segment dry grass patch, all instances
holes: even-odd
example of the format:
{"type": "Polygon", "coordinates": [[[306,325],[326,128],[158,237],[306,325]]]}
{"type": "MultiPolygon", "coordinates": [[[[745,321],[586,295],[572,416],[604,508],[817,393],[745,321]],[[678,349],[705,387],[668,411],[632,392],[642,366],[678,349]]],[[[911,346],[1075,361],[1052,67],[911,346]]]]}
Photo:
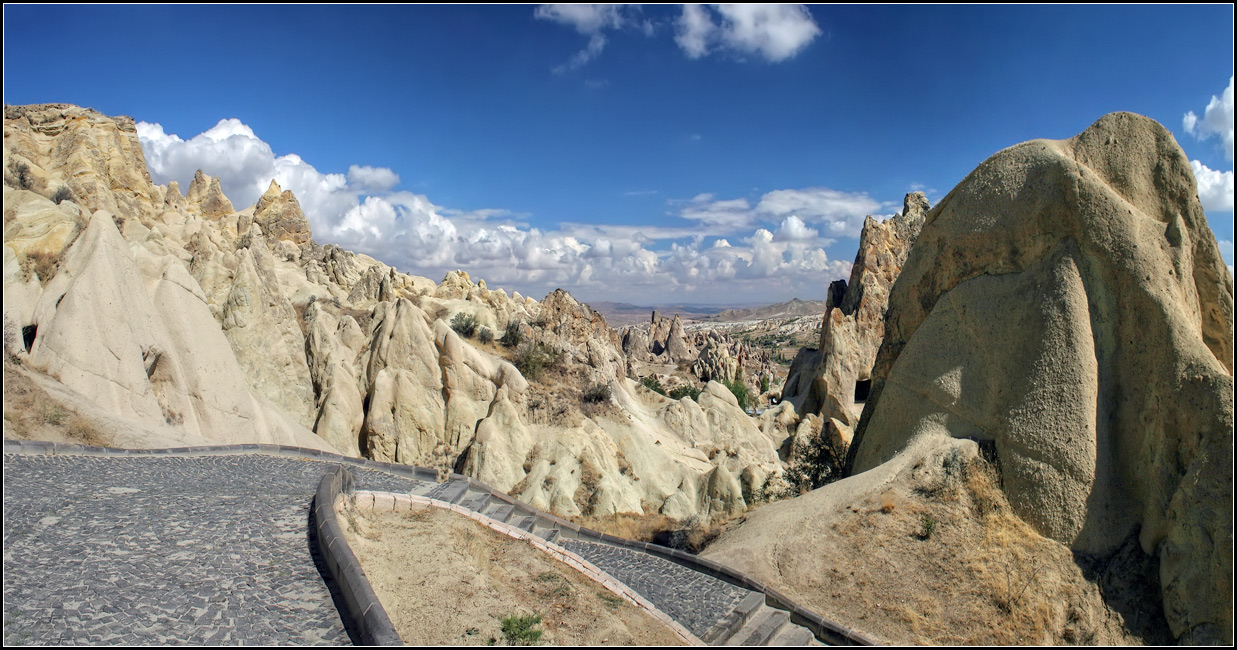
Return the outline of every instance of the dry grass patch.
{"type": "Polygon", "coordinates": [[[534,640],[531,631],[543,632],[536,641],[550,645],[683,645],[676,636],[659,622],[570,567],[524,542],[502,535],[460,515],[430,507],[410,515],[348,509],[341,518],[348,541],[404,642],[410,645],[502,645],[534,640]],[[520,617],[542,617],[534,631],[514,624],[520,617]]]}
{"type": "Polygon", "coordinates": [[[21,440],[45,440],[57,442],[67,442],[98,446],[108,446],[108,441],[91,420],[56,401],[21,372],[11,360],[6,358],[4,362],[4,387],[3,398],[4,436],[21,440]]]}

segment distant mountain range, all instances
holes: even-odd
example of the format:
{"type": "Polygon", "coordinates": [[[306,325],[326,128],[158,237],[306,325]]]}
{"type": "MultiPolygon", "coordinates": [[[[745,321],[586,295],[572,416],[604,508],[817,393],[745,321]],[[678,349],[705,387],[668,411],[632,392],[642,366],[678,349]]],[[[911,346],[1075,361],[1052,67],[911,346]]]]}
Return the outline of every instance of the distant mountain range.
{"type": "Polygon", "coordinates": [[[716,322],[727,322],[776,318],[785,318],[819,314],[824,311],[825,301],[804,301],[796,298],[787,302],[763,306],[678,304],[646,306],[612,302],[590,302],[590,306],[604,316],[611,327],[620,327],[649,321],[654,310],[665,316],[672,317],[677,314],[684,320],[716,322]]]}

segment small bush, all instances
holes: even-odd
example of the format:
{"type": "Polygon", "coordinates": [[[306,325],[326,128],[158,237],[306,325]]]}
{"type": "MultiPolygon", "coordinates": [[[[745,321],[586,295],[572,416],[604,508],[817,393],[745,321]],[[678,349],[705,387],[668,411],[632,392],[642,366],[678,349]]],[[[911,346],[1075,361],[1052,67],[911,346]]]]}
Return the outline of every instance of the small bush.
{"type": "Polygon", "coordinates": [[[694,401],[698,401],[698,398],[701,392],[701,389],[693,386],[681,386],[672,390],[671,390],[668,396],[673,399],[678,400],[684,397],[688,397],[694,401]]]}
{"type": "Polygon", "coordinates": [[[611,398],[611,390],[609,386],[605,384],[596,384],[585,389],[582,395],[582,400],[586,403],[599,403],[607,401],[611,398]]]}
{"type": "Polygon", "coordinates": [[[527,379],[539,379],[545,370],[558,367],[562,360],[563,354],[551,346],[541,343],[524,342],[517,350],[515,355],[514,364],[527,379]]]}
{"type": "Polygon", "coordinates": [[[460,312],[455,315],[452,320],[450,325],[455,332],[465,338],[471,338],[476,332],[479,324],[473,315],[460,312]]]}
{"type": "Polygon", "coordinates": [[[522,341],[521,327],[522,325],[520,321],[512,321],[508,323],[500,342],[503,346],[510,348],[514,348],[520,345],[522,341]]]}
{"type": "Polygon", "coordinates": [[[923,514],[921,517],[921,529],[918,536],[920,540],[926,540],[930,538],[937,528],[938,522],[934,516],[930,514],[923,514]]]}
{"type": "Polygon", "coordinates": [[[52,195],[51,199],[54,203],[59,204],[66,200],[72,201],[75,198],[71,190],[66,186],[62,186],[52,195]]]}
{"type": "Polygon", "coordinates": [[[494,340],[495,336],[493,331],[487,327],[481,327],[477,334],[478,341],[484,344],[489,344],[494,340]]]}
{"type": "Polygon", "coordinates": [[[507,642],[512,645],[536,645],[540,640],[543,631],[533,628],[542,621],[540,615],[519,616],[515,615],[501,618],[501,622],[503,634],[507,642]]]}
{"type": "Polygon", "coordinates": [[[761,394],[767,393],[770,388],[770,380],[768,375],[762,375],[760,385],[760,390],[761,394]]]}
{"type": "Polygon", "coordinates": [[[746,410],[748,406],[748,389],[745,383],[740,378],[733,381],[723,383],[732,393],[738,402],[739,408],[746,410]]]}
{"type": "Polygon", "coordinates": [[[656,376],[650,375],[641,379],[641,384],[652,391],[662,395],[666,395],[666,392],[659,381],[656,376]]]}
{"type": "Polygon", "coordinates": [[[14,174],[18,183],[19,188],[25,190],[29,190],[33,188],[34,180],[29,167],[26,163],[18,163],[14,169],[14,174]]]}

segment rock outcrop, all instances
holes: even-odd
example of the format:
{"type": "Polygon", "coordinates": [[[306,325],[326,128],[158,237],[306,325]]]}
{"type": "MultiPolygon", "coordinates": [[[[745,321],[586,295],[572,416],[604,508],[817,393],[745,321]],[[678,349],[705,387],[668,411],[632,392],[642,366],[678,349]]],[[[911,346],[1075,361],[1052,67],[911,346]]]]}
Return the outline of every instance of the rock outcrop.
{"type": "Polygon", "coordinates": [[[186,202],[191,206],[202,216],[209,219],[217,219],[235,213],[233,205],[223,192],[218,178],[209,176],[198,170],[191,182],[186,197],[186,202]]]}
{"type": "Polygon", "coordinates": [[[268,189],[257,202],[253,212],[253,222],[259,225],[267,236],[275,240],[286,240],[298,245],[310,242],[310,225],[292,191],[283,191],[273,179],[268,189]]]}
{"type": "Polygon", "coordinates": [[[818,351],[803,350],[795,359],[782,392],[782,399],[791,402],[800,414],[818,414],[833,426],[844,441],[848,444],[860,419],[854,404],[864,402],[873,365],[884,334],[884,322],[890,291],[924,222],[929,203],[922,192],[906,194],[902,213],[880,223],[870,216],[866,218],[849,283],[840,280],[830,284],[821,326],[818,351]]]}
{"type": "Polygon", "coordinates": [[[872,392],[849,457],[855,474],[879,467],[925,436],[968,438],[991,446],[1001,468],[1003,487],[1016,513],[1042,533],[1086,555],[1105,557],[1136,530],[1144,552],[1159,559],[1164,612],[1174,635],[1186,642],[1232,643],[1233,514],[1233,285],[1201,208],[1189,162],[1169,131],[1147,117],[1114,112],[1069,141],[1035,140],[1001,151],[983,163],[931,211],[890,295],[885,335],[873,372],[872,392]]]}
{"type": "MultiPolygon", "coordinates": [[[[107,443],[148,445],[265,442],[329,449],[356,456],[463,471],[560,514],[660,513],[677,518],[728,516],[745,510],[747,495],[784,469],[778,454],[789,429],[748,417],[725,387],[710,382],[697,402],[656,396],[634,382],[618,336],[596,312],[560,289],[539,302],[452,271],[440,283],[404,273],[365,255],[314,242],[296,198],[273,183],[256,205],[236,211],[216,180],[199,170],[183,197],[176,182],[152,186],[132,121],[64,105],[5,108],[5,351],[56,395],[64,395],[109,422],[107,443]],[[516,366],[526,353],[544,356],[553,368],[533,383],[516,366]],[[497,343],[507,330],[524,344],[508,347],[497,343]],[[455,322],[476,322],[476,334],[452,328],[455,322]]],[[[680,319],[666,320],[658,343],[684,362],[696,359],[680,319]]]]}
{"type": "Polygon", "coordinates": [[[5,126],[4,163],[6,184],[17,189],[30,190],[49,198],[63,187],[70,192],[72,200],[90,212],[104,210],[114,215],[148,219],[154,217],[164,198],[153,184],[145,164],[133,119],[128,117],[109,117],[92,110],[64,104],[44,104],[25,106],[5,106],[5,126]],[[141,164],[131,164],[135,160],[142,160],[141,164]]]}

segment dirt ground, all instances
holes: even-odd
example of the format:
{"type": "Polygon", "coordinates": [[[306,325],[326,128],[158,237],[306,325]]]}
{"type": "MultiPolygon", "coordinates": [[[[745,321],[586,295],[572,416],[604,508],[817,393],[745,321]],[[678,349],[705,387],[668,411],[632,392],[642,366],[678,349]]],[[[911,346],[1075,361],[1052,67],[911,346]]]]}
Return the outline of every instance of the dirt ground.
{"type": "Polygon", "coordinates": [[[1013,514],[990,467],[980,460],[936,455],[894,476],[878,477],[865,486],[858,476],[848,485],[827,486],[805,496],[757,508],[701,555],[746,571],[774,585],[809,609],[888,644],[1043,645],[1133,645],[1171,643],[1158,602],[1158,570],[1131,538],[1119,556],[1102,562],[1076,556],[1064,545],[1043,537],[1013,514]],[[778,530],[795,532],[782,536],[772,532],[778,530]]]}
{"type": "Polygon", "coordinates": [[[18,369],[12,361],[6,358],[3,363],[3,428],[5,437],[20,440],[39,440],[102,446],[109,442],[90,419],[56,401],[18,369]]]}
{"type": "Polygon", "coordinates": [[[431,507],[408,515],[348,509],[341,520],[345,533],[366,574],[406,645],[510,645],[502,630],[503,617],[540,614],[541,645],[684,645],[666,626],[568,566],[528,544],[500,534],[459,515],[431,507]]]}

